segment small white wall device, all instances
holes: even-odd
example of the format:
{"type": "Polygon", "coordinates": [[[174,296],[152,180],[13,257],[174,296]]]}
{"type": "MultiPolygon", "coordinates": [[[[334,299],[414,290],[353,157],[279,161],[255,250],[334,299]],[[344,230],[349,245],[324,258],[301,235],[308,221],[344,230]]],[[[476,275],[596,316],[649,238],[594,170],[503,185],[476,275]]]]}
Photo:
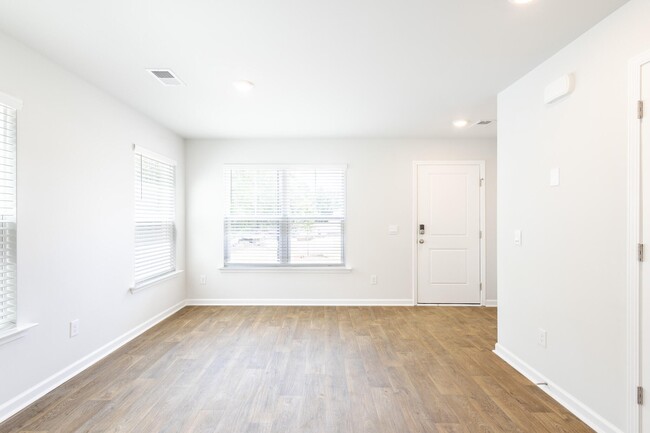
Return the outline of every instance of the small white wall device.
{"type": "Polygon", "coordinates": [[[549,179],[549,184],[551,187],[555,187],[560,185],[560,172],[559,168],[554,168],[550,170],[549,179]]]}
{"type": "Polygon", "coordinates": [[[567,74],[556,80],[552,83],[547,86],[544,93],[544,102],[547,104],[551,104],[572,93],[575,87],[575,79],[574,74],[567,74]]]}

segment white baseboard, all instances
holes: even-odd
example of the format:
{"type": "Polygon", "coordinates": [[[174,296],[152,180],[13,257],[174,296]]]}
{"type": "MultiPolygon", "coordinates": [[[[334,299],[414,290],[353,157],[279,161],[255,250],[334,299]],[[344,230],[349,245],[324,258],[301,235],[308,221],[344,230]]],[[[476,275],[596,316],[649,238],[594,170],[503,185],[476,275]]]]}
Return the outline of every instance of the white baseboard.
{"type": "Polygon", "coordinates": [[[4,421],[29,405],[49,392],[118,349],[122,346],[181,309],[186,305],[186,301],[182,301],[177,304],[169,308],[134,328],[79,360],[5,403],[0,406],[0,422],[4,421]]]}
{"type": "Polygon", "coordinates": [[[622,433],[624,432],[603,418],[575,397],[554,383],[518,357],[498,343],[495,347],[494,353],[518,371],[528,379],[535,384],[542,383],[548,384],[538,387],[541,389],[597,432],[602,433],[622,433]]]}
{"type": "Polygon", "coordinates": [[[414,306],[413,299],[189,299],[185,302],[190,306],[414,306]]]}
{"type": "Polygon", "coordinates": [[[486,298],[485,303],[485,307],[498,307],[497,300],[487,300],[486,298]]]}

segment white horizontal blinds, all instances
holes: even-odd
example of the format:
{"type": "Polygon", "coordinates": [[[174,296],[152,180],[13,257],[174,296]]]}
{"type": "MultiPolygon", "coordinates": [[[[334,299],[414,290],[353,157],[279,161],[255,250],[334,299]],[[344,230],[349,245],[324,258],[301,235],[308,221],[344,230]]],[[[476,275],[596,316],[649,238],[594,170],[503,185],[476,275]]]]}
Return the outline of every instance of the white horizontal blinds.
{"type": "Polygon", "coordinates": [[[345,167],[321,167],[317,166],[303,167],[226,166],[227,205],[225,220],[225,265],[313,266],[324,265],[342,265],[344,261],[345,183],[345,167]]]}
{"type": "Polygon", "coordinates": [[[289,263],[294,264],[323,264],[342,265],[344,260],[343,249],[345,206],[345,172],[342,168],[334,169],[328,169],[307,168],[285,170],[285,190],[284,201],[289,220],[289,263]]]}
{"type": "Polygon", "coordinates": [[[0,331],[16,326],[16,303],[17,299],[16,268],[16,158],[17,132],[17,118],[15,109],[0,104],[0,331]]]}
{"type": "Polygon", "coordinates": [[[136,152],[135,157],[135,283],[138,285],[176,270],[175,213],[175,166],[146,155],[136,152]]]}
{"type": "Polygon", "coordinates": [[[283,227],[281,201],[280,203],[281,181],[280,171],[273,169],[237,169],[226,169],[226,183],[229,197],[225,222],[226,264],[280,264],[282,260],[280,252],[283,227]]]}

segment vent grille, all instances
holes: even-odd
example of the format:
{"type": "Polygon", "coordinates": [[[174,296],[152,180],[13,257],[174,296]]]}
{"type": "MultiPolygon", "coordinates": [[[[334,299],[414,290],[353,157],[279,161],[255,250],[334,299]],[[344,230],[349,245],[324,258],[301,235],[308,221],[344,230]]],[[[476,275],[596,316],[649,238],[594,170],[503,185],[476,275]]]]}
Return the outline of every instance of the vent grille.
{"type": "Polygon", "coordinates": [[[163,70],[155,70],[151,72],[158,78],[162,79],[171,78],[175,78],[173,74],[169,71],[163,70]]]}
{"type": "Polygon", "coordinates": [[[476,126],[486,126],[491,124],[494,122],[491,120],[481,120],[476,123],[476,126]]]}
{"type": "Polygon", "coordinates": [[[184,84],[174,73],[174,72],[168,69],[148,69],[147,71],[151,73],[160,83],[166,86],[179,86],[184,84]]]}

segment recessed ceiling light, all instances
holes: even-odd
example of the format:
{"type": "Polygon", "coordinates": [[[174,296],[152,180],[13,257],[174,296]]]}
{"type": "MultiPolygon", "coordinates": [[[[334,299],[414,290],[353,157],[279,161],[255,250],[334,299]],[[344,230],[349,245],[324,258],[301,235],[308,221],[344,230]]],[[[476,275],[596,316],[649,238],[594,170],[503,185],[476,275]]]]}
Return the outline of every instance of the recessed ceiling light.
{"type": "Polygon", "coordinates": [[[256,85],[252,82],[247,80],[237,80],[232,83],[232,84],[237,91],[244,93],[251,91],[255,86],[256,85]]]}
{"type": "Polygon", "coordinates": [[[464,119],[458,119],[453,122],[453,125],[457,128],[462,128],[466,127],[469,123],[469,121],[464,119]]]}
{"type": "Polygon", "coordinates": [[[530,3],[534,0],[509,0],[511,3],[519,5],[530,3]]]}

